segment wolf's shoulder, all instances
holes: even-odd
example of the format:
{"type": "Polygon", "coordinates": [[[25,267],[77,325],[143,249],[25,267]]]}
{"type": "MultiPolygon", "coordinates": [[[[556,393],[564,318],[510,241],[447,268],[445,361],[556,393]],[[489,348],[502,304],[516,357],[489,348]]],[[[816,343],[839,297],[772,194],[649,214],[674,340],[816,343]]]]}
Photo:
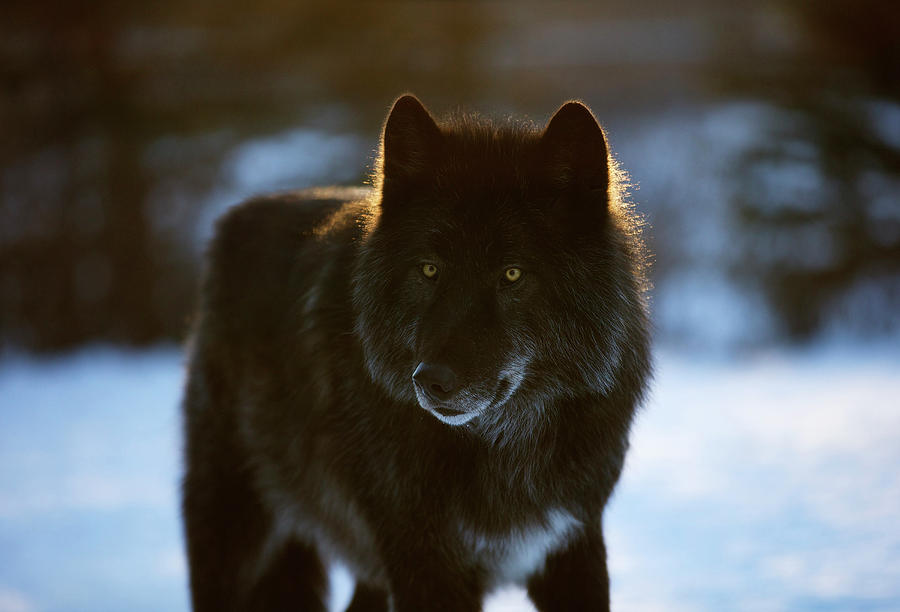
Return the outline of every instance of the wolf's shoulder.
{"type": "Polygon", "coordinates": [[[357,220],[368,208],[369,191],[361,188],[320,188],[310,190],[259,196],[232,207],[217,222],[214,236],[208,251],[204,289],[204,303],[207,311],[214,313],[221,322],[234,321],[236,327],[245,328],[249,321],[257,321],[257,327],[276,326],[289,315],[288,309],[319,275],[319,271],[331,260],[344,258],[352,248],[354,234],[360,232],[357,220]]]}

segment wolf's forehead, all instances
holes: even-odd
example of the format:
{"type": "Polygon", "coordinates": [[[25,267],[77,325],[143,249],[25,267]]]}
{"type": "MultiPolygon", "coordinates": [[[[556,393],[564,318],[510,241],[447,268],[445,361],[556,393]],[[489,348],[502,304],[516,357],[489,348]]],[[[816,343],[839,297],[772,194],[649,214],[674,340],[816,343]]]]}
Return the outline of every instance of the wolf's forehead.
{"type": "Polygon", "coordinates": [[[423,234],[426,247],[438,254],[448,254],[458,258],[463,257],[474,261],[499,260],[513,257],[527,247],[529,242],[527,232],[515,221],[505,221],[501,218],[476,222],[466,222],[462,220],[433,220],[423,234]]]}

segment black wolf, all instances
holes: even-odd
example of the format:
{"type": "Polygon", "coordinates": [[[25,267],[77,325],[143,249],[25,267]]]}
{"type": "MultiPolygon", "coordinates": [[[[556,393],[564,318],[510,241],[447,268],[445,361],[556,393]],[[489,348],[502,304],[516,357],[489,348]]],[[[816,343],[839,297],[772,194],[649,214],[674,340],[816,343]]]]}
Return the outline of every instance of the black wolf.
{"type": "Polygon", "coordinates": [[[257,198],[234,208],[220,221],[212,244],[192,343],[185,403],[187,465],[182,496],[194,610],[324,610],[327,560],[345,562],[358,581],[350,610],[477,611],[486,592],[503,583],[522,583],[538,610],[607,610],[610,602],[601,516],[622,469],[630,424],[650,370],[640,225],[623,202],[621,176],[610,156],[604,133],[588,109],[576,101],[561,106],[543,130],[519,121],[492,122],[473,116],[455,116],[438,124],[414,96],[398,98],[387,119],[372,190],[327,189],[257,198]]]}

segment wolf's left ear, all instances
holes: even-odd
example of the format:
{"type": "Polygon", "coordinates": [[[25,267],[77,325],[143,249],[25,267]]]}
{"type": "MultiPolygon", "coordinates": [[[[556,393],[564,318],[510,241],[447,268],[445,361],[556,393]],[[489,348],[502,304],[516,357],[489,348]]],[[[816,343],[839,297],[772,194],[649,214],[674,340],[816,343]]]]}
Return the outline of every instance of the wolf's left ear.
{"type": "Polygon", "coordinates": [[[571,101],[564,104],[551,118],[542,135],[539,146],[541,163],[553,186],[561,191],[575,190],[584,195],[608,198],[609,176],[608,148],[604,132],[589,109],[580,102],[571,101]]]}
{"type": "Polygon", "coordinates": [[[385,123],[382,148],[384,179],[390,180],[414,177],[433,165],[433,158],[440,149],[441,134],[440,130],[427,110],[415,96],[408,94],[396,99],[385,123]]]}

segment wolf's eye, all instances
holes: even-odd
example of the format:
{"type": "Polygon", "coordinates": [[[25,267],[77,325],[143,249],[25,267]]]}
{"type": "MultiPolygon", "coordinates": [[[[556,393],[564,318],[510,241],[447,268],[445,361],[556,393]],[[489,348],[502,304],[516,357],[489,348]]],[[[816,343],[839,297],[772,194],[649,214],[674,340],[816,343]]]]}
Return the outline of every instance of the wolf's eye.
{"type": "Polygon", "coordinates": [[[510,267],[505,270],[504,275],[505,280],[511,283],[515,282],[519,280],[522,274],[521,269],[514,267],[510,267]]]}
{"type": "Polygon", "coordinates": [[[438,268],[433,264],[427,263],[422,266],[422,272],[425,277],[430,279],[435,278],[438,272],[438,268]]]}

